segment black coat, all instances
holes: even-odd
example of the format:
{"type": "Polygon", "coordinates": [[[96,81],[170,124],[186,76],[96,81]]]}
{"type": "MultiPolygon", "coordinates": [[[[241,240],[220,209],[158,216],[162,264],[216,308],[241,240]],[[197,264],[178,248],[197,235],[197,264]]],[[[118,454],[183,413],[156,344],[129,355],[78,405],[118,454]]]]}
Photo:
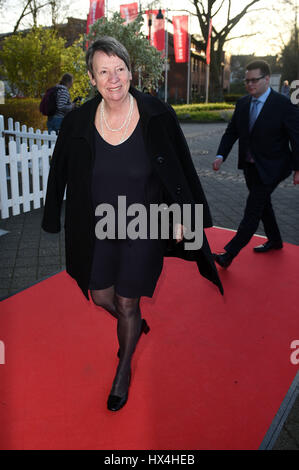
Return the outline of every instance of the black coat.
{"type": "MultiPolygon", "coordinates": [[[[60,231],[61,226],[60,221],[61,207],[65,189],[67,184],[65,219],[66,264],[66,271],[75,279],[87,298],[95,238],[95,220],[92,201],[91,186],[94,157],[94,118],[101,96],[97,96],[66,116],[59,133],[51,162],[42,226],[45,231],[54,233],[60,231]]],[[[167,195],[167,203],[173,202],[178,204],[191,203],[203,204],[204,212],[204,227],[212,226],[212,222],[207,202],[191,158],[189,150],[175,113],[172,108],[151,95],[141,93],[131,87],[130,92],[136,99],[139,111],[144,140],[149,157],[167,195]]],[[[165,252],[165,256],[175,256],[197,262],[200,273],[218,286],[222,294],[223,290],[205,234],[201,250],[184,250],[184,241],[174,246],[172,250],[165,252]]]]}
{"type": "Polygon", "coordinates": [[[256,120],[251,132],[249,132],[249,115],[251,99],[250,95],[245,96],[238,101],[231,121],[229,124],[218,149],[218,154],[223,156],[226,159],[234,143],[239,139],[239,153],[238,168],[243,169],[246,159],[246,154],[249,148],[254,158],[256,166],[263,183],[271,185],[276,184],[290,175],[292,170],[299,170],[299,110],[297,106],[293,105],[289,99],[272,90],[256,120]]]}

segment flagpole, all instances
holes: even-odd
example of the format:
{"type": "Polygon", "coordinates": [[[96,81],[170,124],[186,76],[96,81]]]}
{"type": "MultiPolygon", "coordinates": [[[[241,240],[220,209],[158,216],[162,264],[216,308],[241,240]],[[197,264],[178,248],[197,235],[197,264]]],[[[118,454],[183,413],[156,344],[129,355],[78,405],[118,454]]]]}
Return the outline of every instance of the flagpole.
{"type": "Polygon", "coordinates": [[[168,98],[168,8],[166,9],[165,20],[165,102],[167,102],[168,98]]]}
{"type": "Polygon", "coordinates": [[[212,25],[212,21],[210,18],[208,26],[208,35],[206,53],[206,96],[205,103],[208,103],[209,97],[209,92],[210,72],[210,53],[211,45],[212,25]]]}
{"type": "Polygon", "coordinates": [[[208,64],[206,64],[206,96],[205,103],[208,103],[209,95],[209,86],[210,70],[210,65],[208,64]]]}
{"type": "MultiPolygon", "coordinates": [[[[138,69],[138,88],[141,92],[142,88],[142,79],[141,70],[141,66],[139,66],[138,69]]],[[[138,0],[139,9],[139,13],[143,12],[142,11],[142,7],[141,0],[138,0]]]]}
{"type": "Polygon", "coordinates": [[[190,100],[190,80],[191,56],[191,40],[190,21],[190,13],[188,16],[188,29],[189,37],[188,56],[188,64],[187,83],[187,104],[189,104],[190,100]]]}

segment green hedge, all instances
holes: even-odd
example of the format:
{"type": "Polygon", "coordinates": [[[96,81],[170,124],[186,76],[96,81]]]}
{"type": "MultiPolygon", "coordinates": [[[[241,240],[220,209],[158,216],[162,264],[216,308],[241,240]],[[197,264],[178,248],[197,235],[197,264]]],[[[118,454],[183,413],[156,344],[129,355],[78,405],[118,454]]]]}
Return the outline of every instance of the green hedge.
{"type": "Polygon", "coordinates": [[[210,103],[206,104],[180,105],[174,105],[173,107],[180,121],[191,122],[201,122],[205,123],[214,122],[228,122],[231,118],[232,114],[234,110],[234,106],[230,104],[222,103],[210,103]]]}
{"type": "Polygon", "coordinates": [[[32,127],[35,129],[47,130],[46,121],[47,123],[47,117],[42,115],[39,110],[39,106],[40,100],[31,98],[13,98],[11,99],[6,99],[4,104],[0,104],[0,115],[3,115],[5,119],[5,126],[7,129],[7,119],[12,117],[15,122],[20,122],[20,125],[27,125],[27,128],[32,127]]]}
{"type": "Polygon", "coordinates": [[[226,103],[236,103],[237,100],[244,96],[244,92],[243,94],[230,94],[224,95],[224,99],[226,103]]]}
{"type": "Polygon", "coordinates": [[[182,112],[191,112],[208,111],[212,111],[228,109],[234,109],[234,105],[233,104],[225,103],[221,102],[223,103],[202,103],[179,105],[172,105],[176,112],[184,111],[182,112]]]}
{"type": "MultiPolygon", "coordinates": [[[[47,129],[46,124],[47,118],[40,113],[39,108],[40,99],[24,98],[14,98],[12,99],[7,99],[5,104],[0,104],[0,114],[4,116],[7,125],[7,120],[9,117],[13,118],[15,122],[20,122],[21,125],[26,124],[28,128],[29,126],[42,131],[47,129]]],[[[226,103],[199,103],[201,104],[181,105],[174,105],[173,107],[176,112],[178,117],[181,121],[192,122],[225,122],[229,121],[234,109],[234,105],[226,103]]]]}

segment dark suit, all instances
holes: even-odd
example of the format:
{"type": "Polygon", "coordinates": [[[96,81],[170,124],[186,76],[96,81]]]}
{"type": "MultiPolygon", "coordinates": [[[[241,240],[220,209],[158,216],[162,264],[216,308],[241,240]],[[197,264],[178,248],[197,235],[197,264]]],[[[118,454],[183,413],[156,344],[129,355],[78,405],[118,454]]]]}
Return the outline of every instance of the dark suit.
{"type": "Polygon", "coordinates": [[[299,170],[299,109],[281,94],[271,91],[251,131],[249,131],[249,117],[251,98],[249,94],[238,101],[232,118],[222,139],[217,153],[226,159],[234,143],[239,139],[239,147],[238,168],[243,169],[245,178],[249,193],[244,214],[236,235],[225,248],[232,256],[236,256],[239,252],[249,241],[257,229],[260,219],[263,222],[266,234],[269,240],[275,243],[281,243],[281,238],[271,202],[271,194],[280,182],[289,176],[293,170],[299,170]],[[248,163],[248,151],[252,156],[255,163],[248,163]]]}

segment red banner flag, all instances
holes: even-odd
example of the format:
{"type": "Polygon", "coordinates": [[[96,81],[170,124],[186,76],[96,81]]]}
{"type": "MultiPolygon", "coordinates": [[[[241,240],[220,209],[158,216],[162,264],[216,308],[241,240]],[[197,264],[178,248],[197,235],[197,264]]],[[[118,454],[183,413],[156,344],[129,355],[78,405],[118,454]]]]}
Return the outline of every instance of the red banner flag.
{"type": "Polygon", "coordinates": [[[90,0],[90,8],[89,13],[87,19],[87,31],[86,29],[87,34],[89,33],[89,29],[92,24],[98,19],[104,16],[105,14],[105,0],[90,0]]]}
{"type": "Polygon", "coordinates": [[[209,27],[208,39],[207,43],[206,54],[206,61],[207,65],[210,65],[210,55],[211,43],[212,25],[212,20],[210,20],[209,27]]]}
{"type": "Polygon", "coordinates": [[[183,15],[181,16],[173,16],[174,39],[174,43],[175,61],[181,63],[188,62],[188,50],[189,46],[188,31],[188,15],[183,15]]]}
{"type": "Polygon", "coordinates": [[[148,10],[146,12],[148,21],[149,29],[149,36],[150,44],[155,47],[159,52],[165,50],[165,10],[162,11],[164,19],[157,19],[158,10],[148,10]],[[151,21],[151,25],[150,23],[149,19],[151,21]]]}
{"type": "Polygon", "coordinates": [[[138,15],[138,3],[132,3],[130,4],[120,5],[120,13],[121,17],[125,19],[125,24],[127,24],[135,20],[135,19],[138,15]]]}

